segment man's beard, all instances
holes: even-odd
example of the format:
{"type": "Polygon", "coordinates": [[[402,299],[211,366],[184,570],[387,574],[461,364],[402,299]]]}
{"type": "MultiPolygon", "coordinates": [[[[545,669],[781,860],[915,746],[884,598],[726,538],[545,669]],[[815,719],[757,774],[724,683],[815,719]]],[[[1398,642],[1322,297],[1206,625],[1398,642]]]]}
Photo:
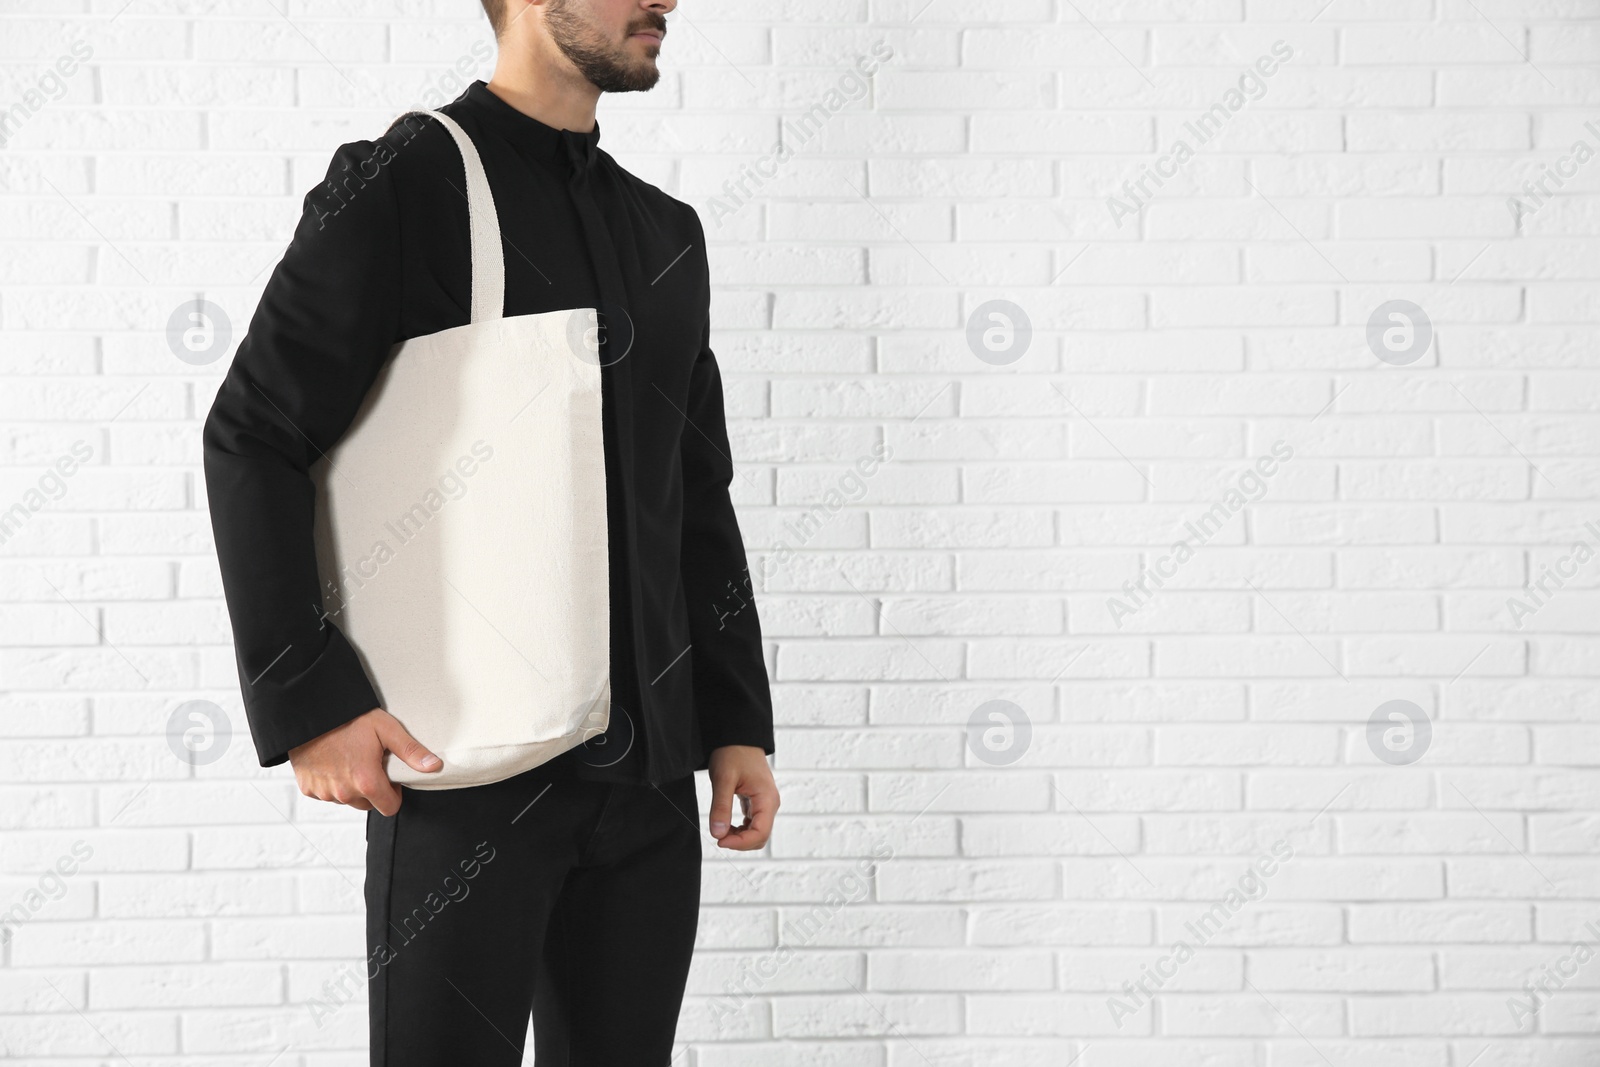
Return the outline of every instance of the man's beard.
{"type": "MultiPolygon", "coordinates": [[[[545,15],[545,22],[556,45],[589,81],[603,92],[647,91],[659,81],[659,69],[653,64],[632,60],[625,52],[626,45],[617,46],[610,43],[575,10],[571,0],[550,0],[545,15]]],[[[659,20],[652,23],[653,28],[663,29],[659,20]]]]}

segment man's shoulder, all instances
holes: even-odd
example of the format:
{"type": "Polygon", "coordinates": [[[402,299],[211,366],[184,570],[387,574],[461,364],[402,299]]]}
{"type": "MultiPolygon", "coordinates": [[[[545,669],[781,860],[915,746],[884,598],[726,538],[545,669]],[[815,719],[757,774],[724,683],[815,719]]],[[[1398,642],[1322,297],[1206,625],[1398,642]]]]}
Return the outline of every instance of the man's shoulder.
{"type": "Polygon", "coordinates": [[[703,232],[697,210],[690,204],[673,196],[655,185],[639,177],[620,165],[614,158],[602,150],[614,171],[626,186],[660,218],[674,220],[691,236],[697,236],[703,232]]]}
{"type": "Polygon", "coordinates": [[[383,132],[370,139],[359,139],[341,143],[332,153],[323,180],[307,192],[303,209],[321,219],[346,212],[347,208],[358,207],[358,214],[370,214],[377,223],[377,200],[395,204],[400,199],[394,191],[401,182],[409,184],[451,173],[451,164],[459,174],[461,157],[448,130],[433,116],[419,111],[396,115],[383,132]],[[365,195],[375,187],[382,191],[379,196],[365,195]]]}
{"type": "Polygon", "coordinates": [[[440,173],[461,172],[461,152],[449,130],[434,115],[424,111],[413,111],[397,115],[373,145],[389,157],[386,164],[394,175],[407,177],[415,175],[434,176],[440,173]]]}

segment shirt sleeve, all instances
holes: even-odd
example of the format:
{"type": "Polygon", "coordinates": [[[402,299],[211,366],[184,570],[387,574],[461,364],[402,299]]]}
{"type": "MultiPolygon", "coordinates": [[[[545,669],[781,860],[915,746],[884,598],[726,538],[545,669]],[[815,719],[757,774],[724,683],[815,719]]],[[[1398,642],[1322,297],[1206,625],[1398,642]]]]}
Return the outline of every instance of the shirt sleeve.
{"type": "Polygon", "coordinates": [[[347,142],[333,155],[324,182],[306,194],[294,237],[272,274],[203,425],[203,463],[211,519],[245,710],[261,766],[285,763],[289,750],[379,706],[378,698],[353,647],[324,611],[313,536],[314,486],[308,468],[343,436],[396,339],[401,281],[397,202],[387,140],[347,142]]]}
{"type": "Polygon", "coordinates": [[[681,572],[689,613],[693,685],[702,740],[706,752],[728,745],[754,745],[770,755],[775,751],[772,702],[763,653],[761,632],[746,555],[729,489],[734,471],[726,428],[720,370],[709,342],[709,292],[698,356],[692,370],[680,451],[684,490],[681,572]]]}

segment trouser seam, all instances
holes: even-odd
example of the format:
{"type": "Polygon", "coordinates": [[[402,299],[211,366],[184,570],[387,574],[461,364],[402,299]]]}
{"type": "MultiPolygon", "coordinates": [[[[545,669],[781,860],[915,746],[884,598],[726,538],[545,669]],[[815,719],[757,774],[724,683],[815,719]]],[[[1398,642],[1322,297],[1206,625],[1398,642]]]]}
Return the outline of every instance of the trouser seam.
{"type": "Polygon", "coordinates": [[[600,812],[585,843],[579,859],[579,865],[586,865],[592,857],[594,849],[616,793],[616,783],[604,783],[605,797],[602,803],[600,812]]]}
{"type": "MultiPolygon", "coordinates": [[[[388,838],[387,868],[385,875],[383,914],[384,943],[387,944],[387,935],[392,926],[393,898],[393,886],[398,857],[398,836],[400,812],[396,811],[388,838]]],[[[383,953],[381,958],[378,984],[383,1022],[379,1037],[382,1046],[380,1067],[388,1067],[390,1060],[390,1047],[389,1034],[392,1022],[389,1011],[389,996],[390,976],[386,970],[388,953],[383,953]]],[[[371,951],[377,951],[377,947],[373,945],[371,951]]]]}

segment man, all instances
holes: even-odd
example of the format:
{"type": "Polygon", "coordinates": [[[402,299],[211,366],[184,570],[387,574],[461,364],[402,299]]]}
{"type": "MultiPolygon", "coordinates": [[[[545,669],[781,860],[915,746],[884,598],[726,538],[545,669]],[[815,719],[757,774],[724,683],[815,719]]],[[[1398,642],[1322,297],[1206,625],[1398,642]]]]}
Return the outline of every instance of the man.
{"type": "Polygon", "coordinates": [[[599,145],[595,109],[599,93],[649,90],[673,0],[482,0],[501,46],[494,74],[440,108],[471,137],[491,186],[505,251],[505,316],[599,308],[611,621],[611,713],[608,731],[538,767],[486,785],[401,791],[383,772],[388,752],[418,773],[442,766],[379,702],[378,689],[318,585],[311,466],[342,437],[395,344],[466,324],[473,292],[463,158],[441,121],[417,114],[395,122],[380,140],[345,143],[335,154],[324,183],[307,194],[295,237],[274,272],[204,425],[205,478],[247,715],[262,766],[290,761],[303,794],[367,811],[367,913],[371,1051],[373,1065],[520,1064],[530,1010],[540,1067],[668,1064],[698,919],[700,848],[693,771],[708,768],[713,791],[708,830],[723,849],[763,847],[780,800],[766,758],[774,749],[770,693],[744,550],[728,490],[733,475],[717,363],[709,346],[709,280],[703,228],[693,209],[623,171],[599,145]],[[735,795],[748,818],[731,827],[735,795]]]}

